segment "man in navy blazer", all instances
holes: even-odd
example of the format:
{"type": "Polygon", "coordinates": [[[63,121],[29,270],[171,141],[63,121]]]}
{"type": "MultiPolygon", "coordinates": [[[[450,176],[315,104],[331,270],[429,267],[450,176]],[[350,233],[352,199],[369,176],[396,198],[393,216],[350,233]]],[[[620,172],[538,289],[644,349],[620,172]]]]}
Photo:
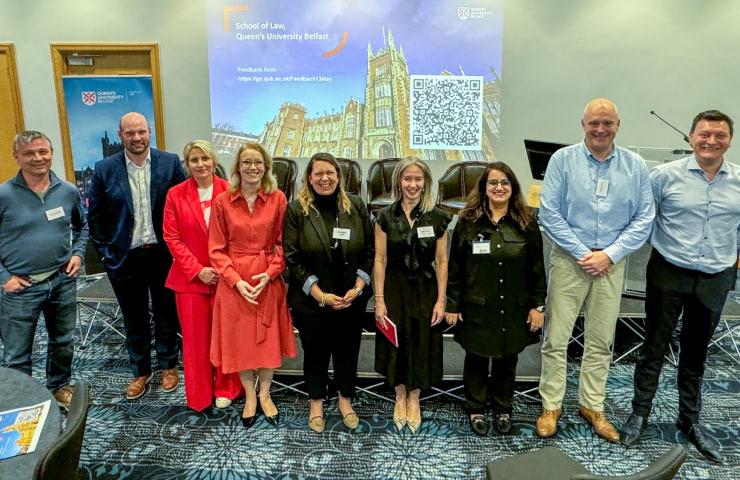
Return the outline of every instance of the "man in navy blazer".
{"type": "Polygon", "coordinates": [[[173,294],[164,285],[172,260],[162,236],[163,210],[168,189],[184,180],[185,176],[178,155],[150,148],[151,130],[145,117],[139,113],[131,112],[121,116],[118,133],[125,149],[96,163],[89,194],[90,202],[88,216],[91,237],[106,269],[123,315],[128,353],[134,377],[127,386],[126,397],[132,399],[142,396],[153,376],[150,359],[151,338],[149,300],[151,295],[152,312],[157,360],[162,371],[162,389],[167,392],[174,391],[180,380],[177,372],[178,350],[178,322],[173,294]]]}

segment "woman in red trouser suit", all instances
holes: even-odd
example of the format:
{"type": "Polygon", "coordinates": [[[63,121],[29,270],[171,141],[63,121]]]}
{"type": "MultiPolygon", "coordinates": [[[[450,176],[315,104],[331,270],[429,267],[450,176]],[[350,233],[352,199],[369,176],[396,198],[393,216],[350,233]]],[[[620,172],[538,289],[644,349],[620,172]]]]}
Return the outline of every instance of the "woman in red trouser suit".
{"type": "Polygon", "coordinates": [[[232,400],[242,394],[242,386],[237,374],[223,374],[220,368],[214,368],[210,359],[213,297],[219,276],[211,266],[208,253],[208,231],[212,199],[228,188],[227,182],[214,175],[215,155],[209,142],[197,140],[186,145],[183,154],[185,169],[190,178],[169,190],[165,206],[163,231],[165,240],[174,260],[166,282],[166,287],[175,291],[177,309],[182,332],[186,402],[191,409],[201,411],[210,406],[216,396],[216,407],[227,407],[232,400]]]}

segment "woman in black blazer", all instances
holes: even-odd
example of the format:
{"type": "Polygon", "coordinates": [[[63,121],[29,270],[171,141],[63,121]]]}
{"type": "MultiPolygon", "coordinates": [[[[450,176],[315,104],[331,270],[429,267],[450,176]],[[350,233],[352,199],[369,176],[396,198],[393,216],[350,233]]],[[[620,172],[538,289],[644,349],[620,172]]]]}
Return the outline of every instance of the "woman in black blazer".
{"type": "Polygon", "coordinates": [[[536,220],[524,201],[519,184],[512,170],[504,162],[494,162],[487,166],[469,197],[453,233],[449,264],[446,316],[448,323],[457,325],[454,337],[466,351],[463,378],[467,412],[472,430],[479,435],[487,434],[488,425],[484,415],[489,383],[489,367],[494,378],[490,384],[496,430],[502,433],[510,432],[517,356],[527,345],[538,342],[538,330],[542,327],[546,289],[541,235],[536,220]]]}
{"type": "Polygon", "coordinates": [[[364,288],[369,284],[374,255],[374,240],[372,227],[365,204],[359,197],[345,192],[341,184],[341,171],[333,155],[326,153],[316,153],[309,161],[297,199],[289,205],[283,228],[283,246],[289,274],[288,302],[291,308],[295,325],[299,332],[304,353],[304,374],[310,402],[309,428],[319,433],[324,430],[323,402],[327,397],[328,362],[333,359],[334,379],[339,391],[338,405],[344,424],[352,430],[358,426],[360,420],[350,404],[355,392],[356,373],[362,330],[362,319],[369,291],[364,288]]]}

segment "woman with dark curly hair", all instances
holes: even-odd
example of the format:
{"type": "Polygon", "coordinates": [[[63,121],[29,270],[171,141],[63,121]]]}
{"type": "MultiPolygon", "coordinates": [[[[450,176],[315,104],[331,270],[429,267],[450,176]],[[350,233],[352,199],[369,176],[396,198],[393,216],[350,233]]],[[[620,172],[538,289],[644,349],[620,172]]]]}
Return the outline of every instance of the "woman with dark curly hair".
{"type": "Polygon", "coordinates": [[[531,210],[525,204],[519,183],[510,167],[502,162],[494,162],[487,166],[467,200],[453,234],[450,256],[447,295],[446,319],[449,324],[456,325],[455,338],[466,351],[463,375],[467,411],[471,428],[478,436],[488,433],[485,409],[489,383],[489,369],[493,379],[491,386],[495,429],[502,434],[511,430],[512,403],[518,354],[528,345],[539,341],[537,332],[543,326],[546,289],[541,235],[531,210]]]}

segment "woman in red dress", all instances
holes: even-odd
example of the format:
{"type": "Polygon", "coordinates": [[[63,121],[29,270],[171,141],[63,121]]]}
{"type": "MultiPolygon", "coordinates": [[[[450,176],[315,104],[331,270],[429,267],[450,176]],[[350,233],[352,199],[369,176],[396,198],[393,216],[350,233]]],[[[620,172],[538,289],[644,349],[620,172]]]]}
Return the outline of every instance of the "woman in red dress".
{"type": "Polygon", "coordinates": [[[215,300],[211,352],[211,361],[226,373],[238,372],[245,391],[245,404],[242,414],[242,421],[246,429],[255,424],[257,404],[256,376],[259,384],[259,404],[268,422],[277,426],[279,417],[277,409],[270,396],[270,387],[275,369],[281,366],[283,356],[296,357],[296,351],[292,322],[286,300],[286,290],[281,275],[285,267],[282,245],[282,225],[287,205],[286,197],[277,187],[272,172],[272,159],[262,146],[256,143],[247,143],[237,152],[230,176],[230,189],[214,199],[209,240],[209,250],[211,261],[219,276],[215,300]]]}
{"type": "Polygon", "coordinates": [[[182,335],[186,402],[189,407],[199,412],[210,406],[215,395],[217,408],[225,408],[234,400],[243,391],[237,374],[225,374],[219,369],[214,369],[210,359],[212,305],[218,276],[211,266],[208,253],[208,230],[212,199],[228,188],[227,182],[214,175],[215,155],[211,144],[203,139],[187,143],[183,152],[188,179],[168,191],[164,211],[163,233],[165,241],[173,257],[173,263],[166,281],[166,287],[174,291],[182,335]]]}

